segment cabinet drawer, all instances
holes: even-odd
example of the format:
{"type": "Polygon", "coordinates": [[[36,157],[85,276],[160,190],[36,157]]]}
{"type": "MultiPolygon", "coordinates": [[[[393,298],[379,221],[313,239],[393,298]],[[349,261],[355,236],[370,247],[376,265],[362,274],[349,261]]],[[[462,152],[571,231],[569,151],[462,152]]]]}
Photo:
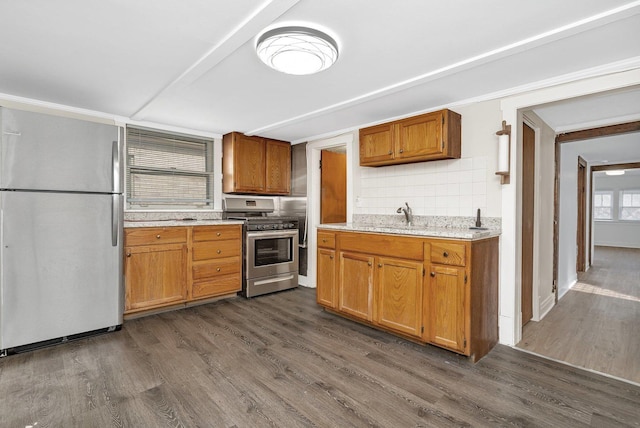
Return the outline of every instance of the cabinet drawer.
{"type": "Polygon", "coordinates": [[[330,232],[321,232],[319,231],[317,237],[318,235],[318,247],[329,248],[335,249],[335,234],[330,232]]]}
{"type": "Polygon", "coordinates": [[[203,281],[193,282],[192,295],[193,299],[223,295],[237,292],[241,290],[241,278],[240,274],[233,274],[231,275],[226,275],[203,281]]]}
{"type": "Polygon", "coordinates": [[[207,278],[212,278],[218,276],[239,273],[241,272],[240,256],[218,259],[210,261],[194,263],[192,267],[192,276],[194,281],[195,281],[207,278]]]}
{"type": "Polygon", "coordinates": [[[394,257],[400,256],[404,259],[423,260],[423,240],[419,238],[408,237],[396,235],[343,232],[338,235],[338,238],[341,250],[346,250],[360,253],[394,257]]]}
{"type": "Polygon", "coordinates": [[[235,240],[214,241],[194,242],[193,245],[192,260],[196,261],[200,260],[226,258],[229,257],[240,256],[241,252],[241,242],[239,238],[235,240]]]}
{"type": "Polygon", "coordinates": [[[165,228],[133,228],[125,230],[125,245],[128,246],[149,245],[173,243],[186,243],[187,239],[187,229],[183,227],[167,227],[165,228]]]}
{"type": "Polygon", "coordinates": [[[206,241],[240,239],[241,237],[241,225],[224,225],[222,226],[197,226],[193,228],[193,242],[206,241]]]}
{"type": "Polygon", "coordinates": [[[466,261],[465,257],[466,253],[464,244],[432,242],[431,244],[430,257],[432,263],[460,266],[465,266],[466,261]]]}

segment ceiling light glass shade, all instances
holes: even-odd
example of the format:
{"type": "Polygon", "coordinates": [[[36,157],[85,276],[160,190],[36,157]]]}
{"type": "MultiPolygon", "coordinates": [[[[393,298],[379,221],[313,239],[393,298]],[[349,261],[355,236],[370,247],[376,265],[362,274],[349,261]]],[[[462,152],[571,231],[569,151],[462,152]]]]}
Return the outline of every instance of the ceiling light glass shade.
{"type": "Polygon", "coordinates": [[[305,27],[283,27],[267,31],[259,37],[256,49],[258,55],[263,62],[275,70],[288,74],[299,75],[304,75],[316,73],[326,69],[335,63],[338,57],[338,49],[335,40],[328,35],[318,30],[305,27]]]}
{"type": "Polygon", "coordinates": [[[625,171],[626,170],[607,170],[605,173],[610,176],[615,176],[624,175],[625,171]]]}

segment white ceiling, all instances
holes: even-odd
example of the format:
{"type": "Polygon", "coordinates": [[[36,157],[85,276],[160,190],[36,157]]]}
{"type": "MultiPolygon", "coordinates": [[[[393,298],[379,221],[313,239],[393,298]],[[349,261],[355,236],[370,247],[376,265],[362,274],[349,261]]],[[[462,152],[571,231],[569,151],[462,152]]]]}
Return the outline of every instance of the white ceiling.
{"type": "MultiPolygon", "coordinates": [[[[0,0],[0,59],[0,95],[32,99],[129,118],[142,123],[154,123],[215,134],[237,131],[293,141],[298,141],[479,98],[580,71],[640,57],[640,0],[540,0],[528,2],[500,0],[459,0],[455,2],[358,0],[199,0],[109,1],[87,0],[0,0]],[[340,45],[340,58],[332,68],[312,76],[284,75],[267,68],[255,55],[255,39],[264,29],[286,24],[310,24],[331,33],[340,45]]],[[[561,106],[548,106],[537,112],[560,129],[576,123],[610,119],[599,115],[606,109],[586,105],[585,117],[561,106]]],[[[624,96],[628,103],[639,105],[637,89],[624,96]]],[[[638,113],[618,110],[614,114],[623,118],[638,113]]],[[[598,105],[616,102],[603,96],[598,105]]]]}

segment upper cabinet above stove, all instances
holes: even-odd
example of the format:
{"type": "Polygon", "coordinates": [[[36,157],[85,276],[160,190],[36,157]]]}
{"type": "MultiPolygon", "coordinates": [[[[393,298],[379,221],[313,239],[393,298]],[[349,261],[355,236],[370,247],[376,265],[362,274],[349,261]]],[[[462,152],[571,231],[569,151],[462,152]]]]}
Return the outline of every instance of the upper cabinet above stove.
{"type": "Polygon", "coordinates": [[[289,195],[291,186],[291,146],[289,142],[273,140],[257,136],[246,136],[238,132],[233,132],[223,136],[223,192],[227,193],[265,195],[289,195]]]}

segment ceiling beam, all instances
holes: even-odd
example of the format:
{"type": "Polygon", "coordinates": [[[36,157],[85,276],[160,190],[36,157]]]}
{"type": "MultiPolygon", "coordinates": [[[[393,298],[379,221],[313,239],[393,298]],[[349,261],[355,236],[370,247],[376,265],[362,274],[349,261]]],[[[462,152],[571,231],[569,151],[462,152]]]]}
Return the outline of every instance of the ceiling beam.
{"type": "Polygon", "coordinates": [[[591,169],[593,172],[600,171],[612,170],[631,169],[635,169],[640,168],[640,162],[634,162],[632,163],[624,163],[614,164],[602,165],[592,166],[591,169]]]}
{"type": "Polygon", "coordinates": [[[635,121],[626,123],[600,127],[565,133],[559,134],[556,137],[556,143],[564,143],[583,140],[618,135],[640,131],[640,121],[635,121]]]}
{"type": "Polygon", "coordinates": [[[145,111],[156,101],[167,94],[189,85],[212,69],[269,25],[299,2],[299,0],[271,0],[266,2],[243,21],[222,40],[191,65],[179,76],[162,88],[141,106],[131,117],[135,120],[144,120],[145,111]]]}

